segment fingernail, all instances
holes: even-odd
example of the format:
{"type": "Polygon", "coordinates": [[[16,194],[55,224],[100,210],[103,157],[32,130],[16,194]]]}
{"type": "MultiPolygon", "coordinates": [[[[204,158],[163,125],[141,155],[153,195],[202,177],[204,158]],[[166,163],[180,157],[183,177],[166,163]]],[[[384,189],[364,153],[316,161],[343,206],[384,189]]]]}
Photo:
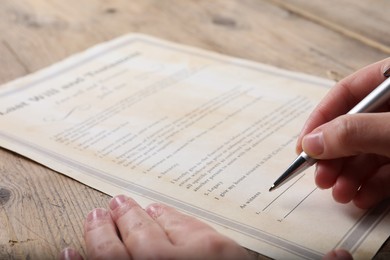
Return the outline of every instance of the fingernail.
{"type": "Polygon", "coordinates": [[[108,211],[104,209],[100,208],[98,208],[93,210],[89,213],[88,214],[86,220],[88,222],[92,222],[101,219],[105,218],[108,214],[108,211]]]}
{"type": "Polygon", "coordinates": [[[157,219],[160,215],[161,217],[161,215],[163,211],[163,207],[159,204],[152,204],[148,206],[145,210],[149,216],[151,216],[153,219],[157,219]]]}
{"type": "Polygon", "coordinates": [[[78,252],[71,248],[65,248],[61,253],[59,257],[60,260],[76,260],[82,259],[78,252]]]}
{"type": "Polygon", "coordinates": [[[386,69],[384,73],[385,78],[386,77],[390,77],[390,67],[386,69]]]}
{"type": "Polygon", "coordinates": [[[312,133],[307,135],[303,138],[302,145],[304,151],[310,156],[317,156],[321,155],[324,151],[323,134],[321,131],[320,132],[312,133]]]}
{"type": "Polygon", "coordinates": [[[129,198],[124,195],[119,195],[115,197],[110,200],[109,205],[110,209],[113,210],[114,210],[119,207],[123,205],[128,199],[129,198]]]}

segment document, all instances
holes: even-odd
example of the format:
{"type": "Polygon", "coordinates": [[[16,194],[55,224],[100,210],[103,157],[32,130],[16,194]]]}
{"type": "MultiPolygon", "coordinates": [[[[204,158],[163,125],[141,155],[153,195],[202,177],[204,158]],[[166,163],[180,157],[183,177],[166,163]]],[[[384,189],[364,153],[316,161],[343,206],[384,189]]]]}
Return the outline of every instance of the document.
{"type": "Polygon", "coordinates": [[[352,204],[342,205],[334,202],[329,191],[316,189],[312,169],[272,192],[268,191],[273,182],[286,168],[295,157],[295,143],[300,130],[309,113],[325,94],[333,83],[329,81],[166,41],[139,34],[130,34],[92,48],[45,69],[0,87],[0,146],[30,158],[54,170],[110,195],[127,194],[145,206],[151,202],[162,202],[205,221],[243,246],[273,258],[282,259],[318,259],[335,247],[346,248],[357,258],[371,259],[389,235],[390,225],[389,202],[367,211],[359,209],[352,204]]]}

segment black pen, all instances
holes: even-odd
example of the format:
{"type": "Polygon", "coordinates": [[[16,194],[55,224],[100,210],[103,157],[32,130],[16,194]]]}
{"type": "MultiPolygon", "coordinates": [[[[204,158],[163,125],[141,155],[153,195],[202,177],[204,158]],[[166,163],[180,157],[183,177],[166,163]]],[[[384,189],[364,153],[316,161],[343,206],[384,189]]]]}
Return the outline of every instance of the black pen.
{"type": "MultiPolygon", "coordinates": [[[[363,113],[372,111],[388,100],[390,99],[390,78],[388,78],[383,82],[346,114],[352,114],[363,113]]],[[[270,191],[274,190],[282,184],[293,178],[311,166],[315,164],[317,160],[310,157],[303,151],[293,162],[288,168],[273,184],[269,190],[270,191]]]]}

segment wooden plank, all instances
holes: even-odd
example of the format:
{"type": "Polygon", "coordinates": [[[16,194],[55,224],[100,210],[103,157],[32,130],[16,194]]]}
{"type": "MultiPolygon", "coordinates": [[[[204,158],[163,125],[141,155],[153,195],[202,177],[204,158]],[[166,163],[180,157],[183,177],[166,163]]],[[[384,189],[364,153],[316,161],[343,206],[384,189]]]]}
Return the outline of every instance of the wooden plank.
{"type": "MultiPolygon", "coordinates": [[[[0,14],[0,84],[45,67],[96,44],[130,32],[140,32],[234,56],[257,61],[288,69],[325,77],[342,77],[365,65],[387,57],[388,53],[365,42],[347,35],[271,1],[263,0],[183,0],[145,0],[141,1],[113,0],[102,1],[94,0],[25,0],[21,1],[3,0],[0,14]]],[[[72,246],[84,253],[84,245],[82,237],[82,223],[86,214],[94,207],[106,207],[109,197],[33,162],[0,148],[0,229],[5,232],[0,232],[0,258],[27,258],[38,259],[55,258],[63,247],[72,246]]],[[[359,18],[342,21],[335,15],[322,18],[344,27],[353,29],[351,22],[359,18]]],[[[344,0],[336,2],[344,5],[355,15],[362,7],[351,0],[344,0]]],[[[312,1],[295,1],[300,10],[313,10],[312,1]]],[[[376,36],[369,34],[371,27],[362,27],[360,33],[377,41],[376,36]]],[[[367,4],[367,12],[376,13],[376,7],[367,4]]],[[[387,24],[379,23],[378,30],[387,30],[387,24]]],[[[389,252],[390,248],[386,247],[383,253],[389,252]]],[[[333,8],[330,4],[327,8],[333,8]]]]}
{"type": "Polygon", "coordinates": [[[35,259],[55,259],[63,247],[71,246],[83,252],[83,233],[82,224],[87,213],[94,207],[107,207],[108,196],[104,195],[66,177],[37,164],[0,149],[0,217],[0,226],[2,231],[0,235],[0,259],[7,259],[11,258],[22,259],[28,258],[35,259]]]}
{"type": "Polygon", "coordinates": [[[324,1],[318,0],[307,1],[303,0],[291,0],[287,1],[275,0],[268,0],[271,2],[296,14],[304,17],[315,22],[361,42],[378,49],[390,55],[390,32],[387,28],[390,23],[390,16],[387,14],[390,7],[390,2],[386,0],[378,0],[374,1],[366,0],[357,1],[353,0],[345,0],[341,1],[333,0],[324,1]]]}
{"type": "MultiPolygon", "coordinates": [[[[153,0],[132,2],[124,1],[107,1],[101,4],[95,0],[85,0],[80,7],[80,1],[70,0],[65,3],[57,0],[49,2],[25,0],[25,4],[18,4],[11,0],[6,0],[0,13],[3,21],[3,26],[13,30],[2,30],[1,39],[10,43],[27,67],[33,71],[44,67],[95,44],[129,32],[139,32],[146,33],[167,39],[224,53],[235,56],[275,65],[280,67],[326,77],[329,71],[334,71],[343,76],[367,64],[386,57],[387,54],[336,32],[265,1],[250,0],[240,1],[159,1],[153,0]],[[40,59],[30,58],[35,55],[40,59]]],[[[12,77],[1,79],[7,81],[12,77]]]]}

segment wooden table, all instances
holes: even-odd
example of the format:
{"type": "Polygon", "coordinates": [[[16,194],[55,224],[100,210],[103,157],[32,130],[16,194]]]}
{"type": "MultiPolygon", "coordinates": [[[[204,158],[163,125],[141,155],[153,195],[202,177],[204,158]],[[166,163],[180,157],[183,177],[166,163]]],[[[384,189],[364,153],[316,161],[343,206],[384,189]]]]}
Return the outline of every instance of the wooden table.
{"type": "MultiPolygon", "coordinates": [[[[280,67],[337,80],[361,67],[389,56],[390,52],[389,10],[390,0],[330,0],[326,1],[316,0],[163,0],[145,0],[139,1],[115,0],[2,0],[0,10],[0,83],[4,83],[45,67],[96,44],[130,32],[141,32],[166,39],[280,67]]],[[[105,207],[110,197],[9,151],[0,148],[0,259],[39,259],[56,258],[63,247],[71,246],[85,253],[82,231],[82,223],[87,213],[94,207],[105,207]]],[[[389,239],[376,256],[376,260],[390,258],[390,243],[389,239]]]]}

